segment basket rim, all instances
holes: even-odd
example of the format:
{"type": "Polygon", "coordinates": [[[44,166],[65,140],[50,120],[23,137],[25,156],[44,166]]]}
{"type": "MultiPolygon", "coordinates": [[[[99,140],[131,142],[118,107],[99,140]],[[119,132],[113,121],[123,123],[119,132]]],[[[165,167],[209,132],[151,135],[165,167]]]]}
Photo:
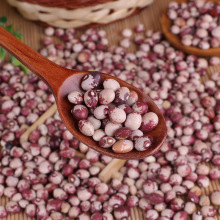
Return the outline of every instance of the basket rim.
{"type": "MultiPolygon", "coordinates": [[[[112,22],[106,23],[102,23],[104,24],[98,23],[92,23],[85,25],[74,28],[77,30],[82,30],[92,28],[97,28],[103,26],[104,26],[115,23],[119,21],[121,21],[125,19],[126,18],[132,17],[133,16],[141,12],[144,8],[137,8],[133,13],[127,16],[126,17],[111,21],[112,22]]],[[[35,20],[35,23],[44,27],[49,27],[54,25],[51,25],[45,22],[37,20],[36,22],[35,20]]]]}
{"type": "Polygon", "coordinates": [[[39,5],[47,7],[52,7],[61,8],[72,9],[83,8],[91,6],[94,6],[100,4],[102,4],[113,1],[115,0],[55,0],[57,1],[51,0],[16,0],[16,1],[29,3],[37,5],[39,5]]]}

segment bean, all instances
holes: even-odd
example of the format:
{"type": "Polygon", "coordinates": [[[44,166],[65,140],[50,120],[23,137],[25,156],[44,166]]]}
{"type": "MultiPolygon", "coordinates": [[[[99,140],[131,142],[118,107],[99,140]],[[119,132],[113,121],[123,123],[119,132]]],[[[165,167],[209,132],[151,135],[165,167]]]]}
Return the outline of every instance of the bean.
{"type": "Polygon", "coordinates": [[[93,136],[92,136],[95,141],[100,141],[100,139],[101,139],[106,135],[104,131],[101,129],[97,129],[99,130],[95,130],[93,136]]]}
{"type": "Polygon", "coordinates": [[[68,94],[68,100],[72,103],[78,105],[83,103],[83,94],[82,93],[77,91],[74,91],[68,94]]]}
{"type": "Polygon", "coordinates": [[[133,142],[128,140],[121,140],[117,142],[113,145],[112,150],[117,153],[125,153],[130,152],[133,148],[133,142]]]}
{"type": "Polygon", "coordinates": [[[94,114],[95,118],[100,119],[98,120],[102,119],[105,119],[107,117],[110,106],[106,105],[101,105],[97,107],[96,107],[94,111],[94,114]]]}
{"type": "Polygon", "coordinates": [[[76,118],[78,120],[82,120],[87,119],[88,115],[88,109],[83,105],[75,105],[71,111],[72,114],[74,118],[76,118]]]}
{"type": "Polygon", "coordinates": [[[110,104],[115,98],[115,94],[114,90],[110,89],[103,89],[99,94],[99,103],[102,104],[110,104]]]}
{"type": "Polygon", "coordinates": [[[220,205],[220,199],[219,194],[220,196],[220,191],[215,191],[211,193],[211,197],[210,198],[213,205],[220,205]]]}
{"type": "Polygon", "coordinates": [[[131,129],[124,127],[117,129],[114,134],[117,139],[128,139],[126,138],[130,137],[131,133],[132,133],[131,129]]]}
{"type": "Polygon", "coordinates": [[[147,113],[143,116],[141,125],[140,130],[143,132],[148,132],[154,129],[157,125],[159,120],[157,115],[156,114],[152,112],[149,112],[147,113]]]}
{"type": "Polygon", "coordinates": [[[93,90],[91,90],[87,91],[84,95],[84,101],[87,107],[92,108],[96,107],[96,106],[98,103],[98,96],[97,92],[93,90]]]}
{"type": "Polygon", "coordinates": [[[152,137],[146,136],[142,137],[140,137],[135,140],[135,144],[134,146],[136,150],[140,151],[144,151],[146,150],[151,146],[152,142],[152,137]]]}
{"type": "Polygon", "coordinates": [[[106,89],[112,89],[114,91],[118,90],[120,87],[120,85],[116,80],[112,79],[106,79],[103,83],[103,87],[106,89]]]}
{"type": "Polygon", "coordinates": [[[111,107],[113,108],[110,108],[108,113],[109,115],[110,120],[114,123],[119,123],[119,124],[123,123],[126,119],[126,115],[125,111],[120,108],[116,107],[111,107]]]}
{"type": "Polygon", "coordinates": [[[98,130],[101,126],[101,121],[92,116],[90,116],[86,119],[90,122],[91,122],[94,128],[94,130],[98,130]]]}
{"type": "Polygon", "coordinates": [[[110,122],[105,126],[105,134],[110,137],[113,136],[114,136],[115,132],[120,128],[122,127],[122,125],[117,123],[118,124],[110,122]]]}
{"type": "Polygon", "coordinates": [[[144,102],[143,102],[137,101],[139,102],[135,102],[132,106],[132,110],[133,108],[134,112],[136,112],[142,115],[146,113],[147,113],[148,109],[148,105],[144,102]]]}
{"type": "Polygon", "coordinates": [[[129,128],[133,131],[138,130],[138,129],[141,125],[142,121],[141,123],[142,120],[141,115],[137,113],[130,113],[127,117],[125,123],[125,127],[129,128]]]}
{"type": "Polygon", "coordinates": [[[117,105],[125,104],[129,97],[130,93],[129,89],[126,87],[120,87],[117,91],[116,89],[114,103],[117,105]]]}
{"type": "Polygon", "coordinates": [[[92,71],[94,72],[91,72],[83,77],[81,84],[81,86],[83,89],[84,90],[90,90],[95,89],[99,87],[102,81],[102,77],[101,73],[97,71],[92,71]]]}
{"type": "Polygon", "coordinates": [[[92,124],[92,123],[87,120],[80,120],[78,123],[79,130],[85,135],[88,136],[92,136],[94,133],[94,128],[92,124]]]}
{"type": "Polygon", "coordinates": [[[99,142],[99,146],[104,148],[108,148],[112,146],[116,141],[113,137],[105,137],[105,136],[101,138],[99,142]]]}

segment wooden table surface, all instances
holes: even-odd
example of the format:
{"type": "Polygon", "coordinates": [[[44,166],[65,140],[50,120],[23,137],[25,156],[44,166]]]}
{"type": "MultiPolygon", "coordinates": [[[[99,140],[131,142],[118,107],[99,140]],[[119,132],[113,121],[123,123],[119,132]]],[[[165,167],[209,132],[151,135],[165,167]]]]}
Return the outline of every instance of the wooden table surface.
{"type": "MultiPolygon", "coordinates": [[[[117,44],[118,40],[121,39],[121,31],[124,28],[133,28],[140,23],[144,24],[146,29],[161,30],[160,21],[160,16],[171,0],[155,0],[153,4],[142,10],[139,14],[121,21],[105,26],[99,28],[106,30],[107,34],[110,44],[117,44]]],[[[8,16],[8,24],[13,24],[14,28],[18,28],[23,35],[23,42],[31,47],[36,50],[40,49],[42,46],[41,42],[44,36],[43,32],[44,28],[33,22],[25,20],[15,9],[6,4],[6,0],[0,0],[0,16],[8,16]]],[[[208,195],[212,191],[218,189],[220,190],[220,180],[213,181],[208,188],[202,189],[204,194],[208,195]]],[[[133,215],[128,219],[135,220],[140,220],[144,219],[144,215],[136,209],[134,209],[131,214],[133,215]]],[[[8,220],[23,220],[32,219],[27,217],[22,213],[15,215],[11,215],[6,218],[8,220]]],[[[208,68],[208,75],[216,71],[220,71],[220,66],[208,68]]],[[[7,199],[5,198],[0,198],[0,205],[6,205],[7,199]]],[[[134,45],[128,50],[135,51],[135,47],[134,45]]],[[[220,215],[216,219],[220,220],[220,215]]],[[[204,76],[204,80],[208,79],[204,76]]],[[[83,33],[83,30],[79,31],[83,33]]],[[[209,166],[212,167],[212,165],[209,166]]]]}

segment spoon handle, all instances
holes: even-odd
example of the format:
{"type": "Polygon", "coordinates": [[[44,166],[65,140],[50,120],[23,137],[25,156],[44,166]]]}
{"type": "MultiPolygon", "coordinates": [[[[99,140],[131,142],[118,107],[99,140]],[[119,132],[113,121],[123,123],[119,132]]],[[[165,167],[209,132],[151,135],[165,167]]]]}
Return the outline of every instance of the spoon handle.
{"type": "Polygon", "coordinates": [[[67,75],[72,75],[67,73],[69,72],[67,70],[62,67],[47,59],[40,54],[23,43],[7,31],[4,28],[0,27],[0,46],[1,46],[14,56],[30,70],[43,80],[44,82],[48,84],[53,91],[56,92],[57,88],[61,85],[63,80],[61,79],[65,79],[67,75]]]}

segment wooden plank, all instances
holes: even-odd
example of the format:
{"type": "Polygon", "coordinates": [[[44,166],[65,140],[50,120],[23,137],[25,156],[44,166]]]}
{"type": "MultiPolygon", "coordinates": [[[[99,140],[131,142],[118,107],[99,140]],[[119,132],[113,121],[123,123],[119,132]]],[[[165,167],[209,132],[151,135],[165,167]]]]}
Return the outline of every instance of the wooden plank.
{"type": "Polygon", "coordinates": [[[126,161],[124,160],[117,159],[113,159],[104,169],[100,172],[99,177],[102,181],[107,182],[111,179],[114,174],[116,174],[117,178],[120,179],[120,176],[117,176],[121,174],[116,172],[124,165],[126,161]]]}
{"type": "Polygon", "coordinates": [[[54,115],[57,110],[57,107],[55,103],[39,118],[38,119],[34,124],[33,124],[21,135],[20,140],[21,143],[25,142],[29,139],[28,138],[32,131],[36,130],[39,125],[43,124],[46,119],[54,115]]]}

